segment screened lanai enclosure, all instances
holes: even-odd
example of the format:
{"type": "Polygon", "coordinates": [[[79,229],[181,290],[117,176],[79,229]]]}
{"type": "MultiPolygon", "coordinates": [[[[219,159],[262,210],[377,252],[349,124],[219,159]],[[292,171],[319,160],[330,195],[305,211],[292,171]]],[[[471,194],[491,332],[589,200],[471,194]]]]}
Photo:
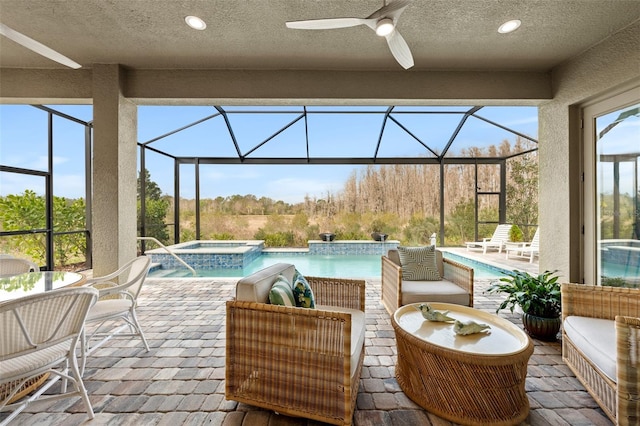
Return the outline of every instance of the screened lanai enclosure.
{"type": "MultiPolygon", "coordinates": [[[[142,106],[138,110],[139,182],[138,236],[152,236],[169,245],[187,240],[243,238],[234,233],[251,229],[248,218],[263,215],[288,216],[304,215],[310,230],[293,243],[298,246],[319,232],[335,232],[349,238],[365,237],[375,226],[406,243],[427,243],[435,232],[439,245],[458,245],[490,235],[497,223],[515,223],[522,229],[524,242],[530,239],[537,226],[537,108],[506,106],[142,106]],[[338,216],[350,215],[350,220],[357,223],[335,222],[338,216]],[[230,224],[230,214],[242,218],[230,224]]],[[[2,105],[0,142],[2,190],[1,251],[25,254],[48,270],[74,265],[81,268],[91,266],[91,178],[92,158],[91,106],[32,106],[2,105]]],[[[625,167],[636,168],[636,192],[638,160],[625,157],[625,167]]]]}

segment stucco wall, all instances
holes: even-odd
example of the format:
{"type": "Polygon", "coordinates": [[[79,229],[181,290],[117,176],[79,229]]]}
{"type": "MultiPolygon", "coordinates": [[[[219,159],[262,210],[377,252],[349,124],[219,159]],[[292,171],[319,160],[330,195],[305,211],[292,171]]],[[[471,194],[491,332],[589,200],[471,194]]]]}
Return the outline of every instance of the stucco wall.
{"type": "Polygon", "coordinates": [[[552,73],[553,100],[542,104],[539,110],[539,145],[540,189],[539,193],[540,259],[540,270],[558,270],[565,280],[579,282],[583,277],[580,269],[582,216],[581,209],[581,150],[580,105],[594,98],[608,94],[616,94],[620,88],[640,79],[640,22],[636,22],[570,61],[554,69],[552,73]]]}

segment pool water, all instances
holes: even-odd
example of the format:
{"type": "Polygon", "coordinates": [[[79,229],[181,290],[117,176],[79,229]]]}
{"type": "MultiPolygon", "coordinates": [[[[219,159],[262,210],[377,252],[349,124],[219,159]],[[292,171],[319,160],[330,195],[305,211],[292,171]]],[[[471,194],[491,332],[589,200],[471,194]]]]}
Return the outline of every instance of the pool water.
{"type": "MultiPolygon", "coordinates": [[[[309,276],[355,278],[381,277],[381,255],[308,255],[303,253],[295,254],[278,254],[264,253],[243,269],[221,269],[197,270],[197,277],[240,277],[249,275],[273,264],[282,262],[294,264],[301,274],[309,276]]],[[[502,275],[500,271],[487,265],[445,252],[445,257],[474,268],[474,278],[494,278],[502,275]]],[[[150,277],[191,277],[192,275],[186,268],[171,271],[157,270],[150,272],[150,277]]]]}

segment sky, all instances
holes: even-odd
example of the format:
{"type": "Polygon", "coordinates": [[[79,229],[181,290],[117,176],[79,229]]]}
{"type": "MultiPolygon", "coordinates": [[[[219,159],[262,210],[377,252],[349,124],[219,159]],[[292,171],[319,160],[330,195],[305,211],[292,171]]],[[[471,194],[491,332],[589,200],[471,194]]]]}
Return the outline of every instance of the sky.
{"type": "MultiPolygon", "coordinates": [[[[298,119],[303,107],[271,107],[277,114],[265,114],[263,107],[227,107],[236,140],[243,155],[256,148],[250,157],[302,157],[306,156],[305,133],[309,134],[311,156],[324,157],[373,157],[386,107],[308,107],[308,121],[298,119]],[[290,123],[290,127],[260,146],[266,140],[290,123]],[[338,109],[345,114],[327,113],[338,109]]],[[[324,198],[328,192],[337,193],[351,174],[366,166],[274,165],[245,165],[200,165],[201,198],[253,194],[259,198],[263,196],[291,203],[302,202],[305,196],[324,198]]],[[[464,107],[437,107],[450,114],[411,114],[418,110],[424,112],[434,111],[435,107],[396,107],[385,127],[378,153],[382,157],[432,155],[401,127],[406,129],[437,152],[441,152],[458,124],[464,107]]],[[[0,165],[43,171],[47,170],[47,113],[27,105],[0,105],[0,165]]],[[[53,121],[54,137],[53,165],[54,171],[54,195],[72,198],[84,197],[84,126],[56,116],[53,121]]],[[[152,147],[179,156],[208,156],[235,157],[237,153],[222,116],[217,116],[182,131],[150,143],[152,147]]],[[[217,111],[212,107],[139,106],[138,111],[138,142],[147,142],[194,122],[214,115],[217,111]]],[[[515,135],[472,116],[462,128],[452,148],[454,154],[469,146],[485,147],[509,139],[513,144],[515,135]]],[[[484,118],[496,122],[537,139],[537,107],[485,107],[477,113],[484,118]]],[[[173,161],[161,155],[147,152],[146,167],[165,194],[173,194],[173,161]]],[[[21,193],[27,188],[44,194],[44,179],[38,176],[26,177],[11,173],[0,173],[0,194],[21,193]]],[[[616,127],[611,133],[611,142],[608,149],[638,151],[637,146],[631,144],[640,128],[638,119],[632,119],[616,127]]],[[[194,198],[194,166],[184,164],[181,168],[181,198],[194,198]]],[[[84,121],[92,120],[91,106],[50,105],[54,109],[84,121]]]]}

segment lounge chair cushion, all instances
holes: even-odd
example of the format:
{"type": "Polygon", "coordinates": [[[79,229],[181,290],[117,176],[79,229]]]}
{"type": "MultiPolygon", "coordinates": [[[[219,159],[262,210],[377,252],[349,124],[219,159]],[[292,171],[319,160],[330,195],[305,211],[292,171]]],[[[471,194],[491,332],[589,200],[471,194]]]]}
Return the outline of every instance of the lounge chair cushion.
{"type": "Polygon", "coordinates": [[[283,275],[279,275],[273,284],[269,293],[269,302],[275,305],[292,306],[296,306],[296,301],[291,284],[283,275]]]}
{"type": "Polygon", "coordinates": [[[422,247],[407,247],[399,246],[398,251],[402,268],[402,276],[403,280],[414,281],[437,281],[441,280],[441,276],[438,270],[436,263],[435,247],[434,245],[422,247]]]}
{"type": "Polygon", "coordinates": [[[317,305],[317,309],[336,312],[351,313],[351,352],[350,356],[351,362],[351,368],[350,375],[353,376],[358,366],[358,362],[363,348],[363,344],[365,337],[365,313],[359,310],[341,307],[322,305],[317,305]]]}
{"type": "Polygon", "coordinates": [[[611,320],[577,316],[567,316],[563,323],[563,327],[566,334],[579,350],[603,373],[614,382],[616,381],[616,342],[615,321],[611,320]]]}
{"type": "Polygon", "coordinates": [[[465,306],[469,306],[469,294],[464,289],[452,282],[447,280],[433,281],[412,281],[402,280],[402,305],[423,302],[432,302],[457,304],[465,306]]]}
{"type": "Polygon", "coordinates": [[[294,274],[293,285],[293,292],[295,300],[296,306],[306,308],[315,308],[315,300],[313,292],[308,282],[304,276],[296,269],[294,274]]]}
{"type": "Polygon", "coordinates": [[[272,286],[278,276],[282,274],[291,284],[295,271],[295,266],[291,264],[279,263],[263,269],[249,276],[243,278],[239,280],[236,286],[236,300],[263,303],[268,303],[268,297],[272,286]]]}

